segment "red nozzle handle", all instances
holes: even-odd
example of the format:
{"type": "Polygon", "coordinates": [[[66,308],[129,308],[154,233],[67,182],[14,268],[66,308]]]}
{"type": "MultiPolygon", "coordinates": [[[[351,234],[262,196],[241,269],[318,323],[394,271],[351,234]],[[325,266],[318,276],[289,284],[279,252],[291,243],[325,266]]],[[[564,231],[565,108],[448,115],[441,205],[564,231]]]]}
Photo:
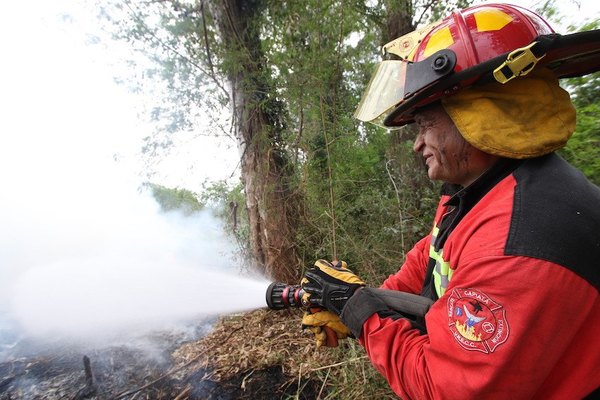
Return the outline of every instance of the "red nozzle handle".
{"type": "Polygon", "coordinates": [[[266,300],[267,306],[271,309],[278,310],[292,307],[293,308],[298,308],[302,306],[302,299],[304,292],[302,288],[298,285],[289,285],[284,283],[274,282],[269,285],[266,294],[266,300]]]}

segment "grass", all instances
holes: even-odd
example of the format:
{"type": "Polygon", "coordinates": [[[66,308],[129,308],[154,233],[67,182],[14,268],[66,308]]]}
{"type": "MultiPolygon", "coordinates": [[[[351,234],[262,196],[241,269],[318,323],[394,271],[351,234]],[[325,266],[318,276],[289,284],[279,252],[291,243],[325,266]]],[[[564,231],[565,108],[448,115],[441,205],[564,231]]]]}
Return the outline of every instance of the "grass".
{"type": "Polygon", "coordinates": [[[397,398],[388,386],[384,378],[374,369],[360,344],[354,339],[342,340],[337,348],[317,348],[311,333],[300,328],[301,310],[273,311],[263,309],[246,313],[227,316],[220,319],[210,334],[198,341],[184,345],[173,354],[176,362],[182,365],[197,357],[199,361],[194,364],[194,371],[205,370],[204,378],[217,382],[239,381],[238,398],[242,398],[251,384],[270,385],[270,398],[295,399],[362,399],[366,398],[393,399],[397,398]],[[264,370],[273,372],[273,368],[281,369],[276,382],[272,382],[273,374],[265,374],[264,370]]]}

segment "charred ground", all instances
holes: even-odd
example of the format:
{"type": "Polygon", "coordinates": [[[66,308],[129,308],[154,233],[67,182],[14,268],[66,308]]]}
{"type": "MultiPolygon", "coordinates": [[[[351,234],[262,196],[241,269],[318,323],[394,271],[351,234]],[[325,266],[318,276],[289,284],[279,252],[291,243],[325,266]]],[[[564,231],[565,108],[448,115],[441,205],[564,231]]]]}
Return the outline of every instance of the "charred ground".
{"type": "Polygon", "coordinates": [[[258,310],[253,312],[228,316],[215,322],[210,333],[197,340],[166,333],[155,335],[149,339],[156,345],[153,352],[148,352],[147,346],[121,345],[93,349],[74,346],[53,347],[43,351],[24,344],[19,357],[0,363],[0,400],[41,399],[178,399],[306,399],[329,398],[344,399],[361,398],[366,394],[380,398],[394,398],[383,381],[379,379],[359,348],[351,341],[344,341],[339,348],[316,350],[311,335],[301,331],[298,323],[301,317],[300,310],[288,310],[280,312],[258,310]]]}

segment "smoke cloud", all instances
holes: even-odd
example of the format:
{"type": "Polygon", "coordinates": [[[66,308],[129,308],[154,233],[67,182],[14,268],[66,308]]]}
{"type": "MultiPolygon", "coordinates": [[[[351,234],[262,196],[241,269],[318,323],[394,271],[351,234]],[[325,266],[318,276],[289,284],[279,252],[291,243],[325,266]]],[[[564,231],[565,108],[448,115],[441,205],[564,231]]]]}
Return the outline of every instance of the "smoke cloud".
{"type": "MultiPolygon", "coordinates": [[[[31,335],[96,336],[112,332],[128,330],[155,329],[170,323],[254,308],[263,306],[267,281],[239,277],[240,260],[235,257],[236,249],[225,237],[221,225],[208,210],[189,217],[177,213],[161,214],[153,199],[121,184],[121,179],[113,175],[109,186],[107,181],[90,180],[36,197],[30,192],[23,198],[23,191],[15,191],[13,196],[6,196],[0,209],[0,219],[4,221],[0,233],[4,249],[0,255],[0,309],[31,335]]],[[[106,167],[102,175],[111,175],[106,167]]]]}

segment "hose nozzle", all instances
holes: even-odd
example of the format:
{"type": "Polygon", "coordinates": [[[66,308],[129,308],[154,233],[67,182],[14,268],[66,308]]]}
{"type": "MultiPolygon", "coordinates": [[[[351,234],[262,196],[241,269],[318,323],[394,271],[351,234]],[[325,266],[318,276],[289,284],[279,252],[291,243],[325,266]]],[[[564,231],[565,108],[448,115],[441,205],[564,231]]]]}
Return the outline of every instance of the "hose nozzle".
{"type": "Polygon", "coordinates": [[[287,308],[298,308],[303,306],[302,299],[304,292],[300,285],[290,285],[278,282],[273,282],[268,286],[266,293],[266,302],[269,308],[275,310],[279,310],[287,308]]]}

